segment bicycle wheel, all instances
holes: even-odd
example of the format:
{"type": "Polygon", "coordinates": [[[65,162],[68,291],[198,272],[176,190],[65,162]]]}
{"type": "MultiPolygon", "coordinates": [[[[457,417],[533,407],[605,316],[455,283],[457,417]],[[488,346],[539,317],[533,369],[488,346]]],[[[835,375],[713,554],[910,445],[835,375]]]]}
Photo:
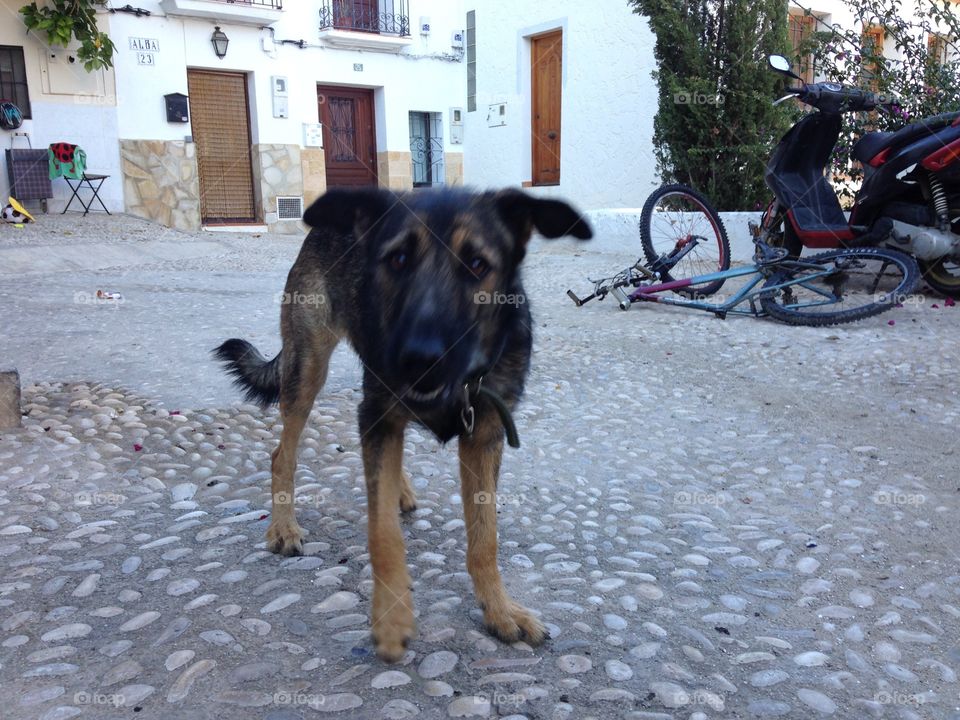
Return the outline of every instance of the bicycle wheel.
{"type": "MultiPolygon", "coordinates": [[[[644,205],[639,226],[643,251],[648,263],[655,264],[662,258],[667,265],[666,271],[661,270],[661,278],[666,281],[688,278],[728,269],[730,264],[730,247],[723,223],[717,213],[703,196],[685,185],[666,185],[653,192],[644,205]],[[671,264],[671,258],[682,253],[681,257],[671,264]]],[[[675,292],[690,296],[708,296],[718,291],[723,283],[723,279],[709,283],[679,289],[675,292]]]]}
{"type": "Polygon", "coordinates": [[[889,310],[913,292],[919,282],[919,272],[915,259],[895,250],[871,247],[840,249],[804,258],[802,262],[817,267],[801,266],[778,269],[764,284],[760,300],[763,310],[773,318],[794,325],[825,326],[855,321],[889,310]]]}

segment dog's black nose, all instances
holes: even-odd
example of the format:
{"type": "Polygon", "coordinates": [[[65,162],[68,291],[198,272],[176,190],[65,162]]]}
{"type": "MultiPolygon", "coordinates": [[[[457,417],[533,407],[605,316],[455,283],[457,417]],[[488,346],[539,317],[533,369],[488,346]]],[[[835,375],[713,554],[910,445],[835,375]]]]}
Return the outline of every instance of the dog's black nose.
{"type": "Polygon", "coordinates": [[[402,347],[398,357],[399,366],[405,378],[409,384],[418,389],[429,390],[435,389],[443,382],[442,373],[442,362],[446,349],[440,338],[433,336],[410,337],[402,347]]]}

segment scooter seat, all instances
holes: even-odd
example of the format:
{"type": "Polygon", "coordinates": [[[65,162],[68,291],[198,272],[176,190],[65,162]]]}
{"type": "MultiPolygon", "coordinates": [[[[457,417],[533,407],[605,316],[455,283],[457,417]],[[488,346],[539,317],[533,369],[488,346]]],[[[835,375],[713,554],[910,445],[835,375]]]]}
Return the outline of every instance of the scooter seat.
{"type": "Polygon", "coordinates": [[[895,132],[872,132],[864,135],[856,142],[852,150],[852,156],[856,159],[863,163],[867,163],[871,160],[889,144],[891,140],[896,134],[895,132]]]}
{"type": "Polygon", "coordinates": [[[854,146],[851,153],[854,158],[864,163],[868,163],[879,153],[887,148],[899,147],[929,135],[955,122],[960,116],[960,112],[951,112],[933,116],[908,125],[894,132],[874,132],[863,135],[854,146]]]}

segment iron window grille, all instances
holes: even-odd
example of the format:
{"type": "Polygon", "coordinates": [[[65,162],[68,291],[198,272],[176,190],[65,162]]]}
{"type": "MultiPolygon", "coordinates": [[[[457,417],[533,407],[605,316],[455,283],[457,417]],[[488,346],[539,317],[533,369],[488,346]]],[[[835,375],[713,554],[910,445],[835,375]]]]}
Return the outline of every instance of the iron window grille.
{"type": "Polygon", "coordinates": [[[444,151],[442,114],[438,113],[422,112],[410,112],[410,143],[412,164],[413,184],[415,188],[443,185],[445,181],[444,166],[444,151]]]}
{"type": "Polygon", "coordinates": [[[344,30],[409,37],[411,33],[408,9],[408,0],[324,0],[320,13],[320,30],[344,30]]]}

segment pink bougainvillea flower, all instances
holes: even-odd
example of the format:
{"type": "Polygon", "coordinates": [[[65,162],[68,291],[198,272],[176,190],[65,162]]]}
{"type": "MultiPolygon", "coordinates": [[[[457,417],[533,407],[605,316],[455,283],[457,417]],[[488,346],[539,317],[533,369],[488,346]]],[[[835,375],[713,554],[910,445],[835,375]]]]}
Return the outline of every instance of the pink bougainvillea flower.
{"type": "Polygon", "coordinates": [[[143,446],[139,444],[134,444],[133,447],[136,453],[142,450],[143,448],[143,446]]]}

